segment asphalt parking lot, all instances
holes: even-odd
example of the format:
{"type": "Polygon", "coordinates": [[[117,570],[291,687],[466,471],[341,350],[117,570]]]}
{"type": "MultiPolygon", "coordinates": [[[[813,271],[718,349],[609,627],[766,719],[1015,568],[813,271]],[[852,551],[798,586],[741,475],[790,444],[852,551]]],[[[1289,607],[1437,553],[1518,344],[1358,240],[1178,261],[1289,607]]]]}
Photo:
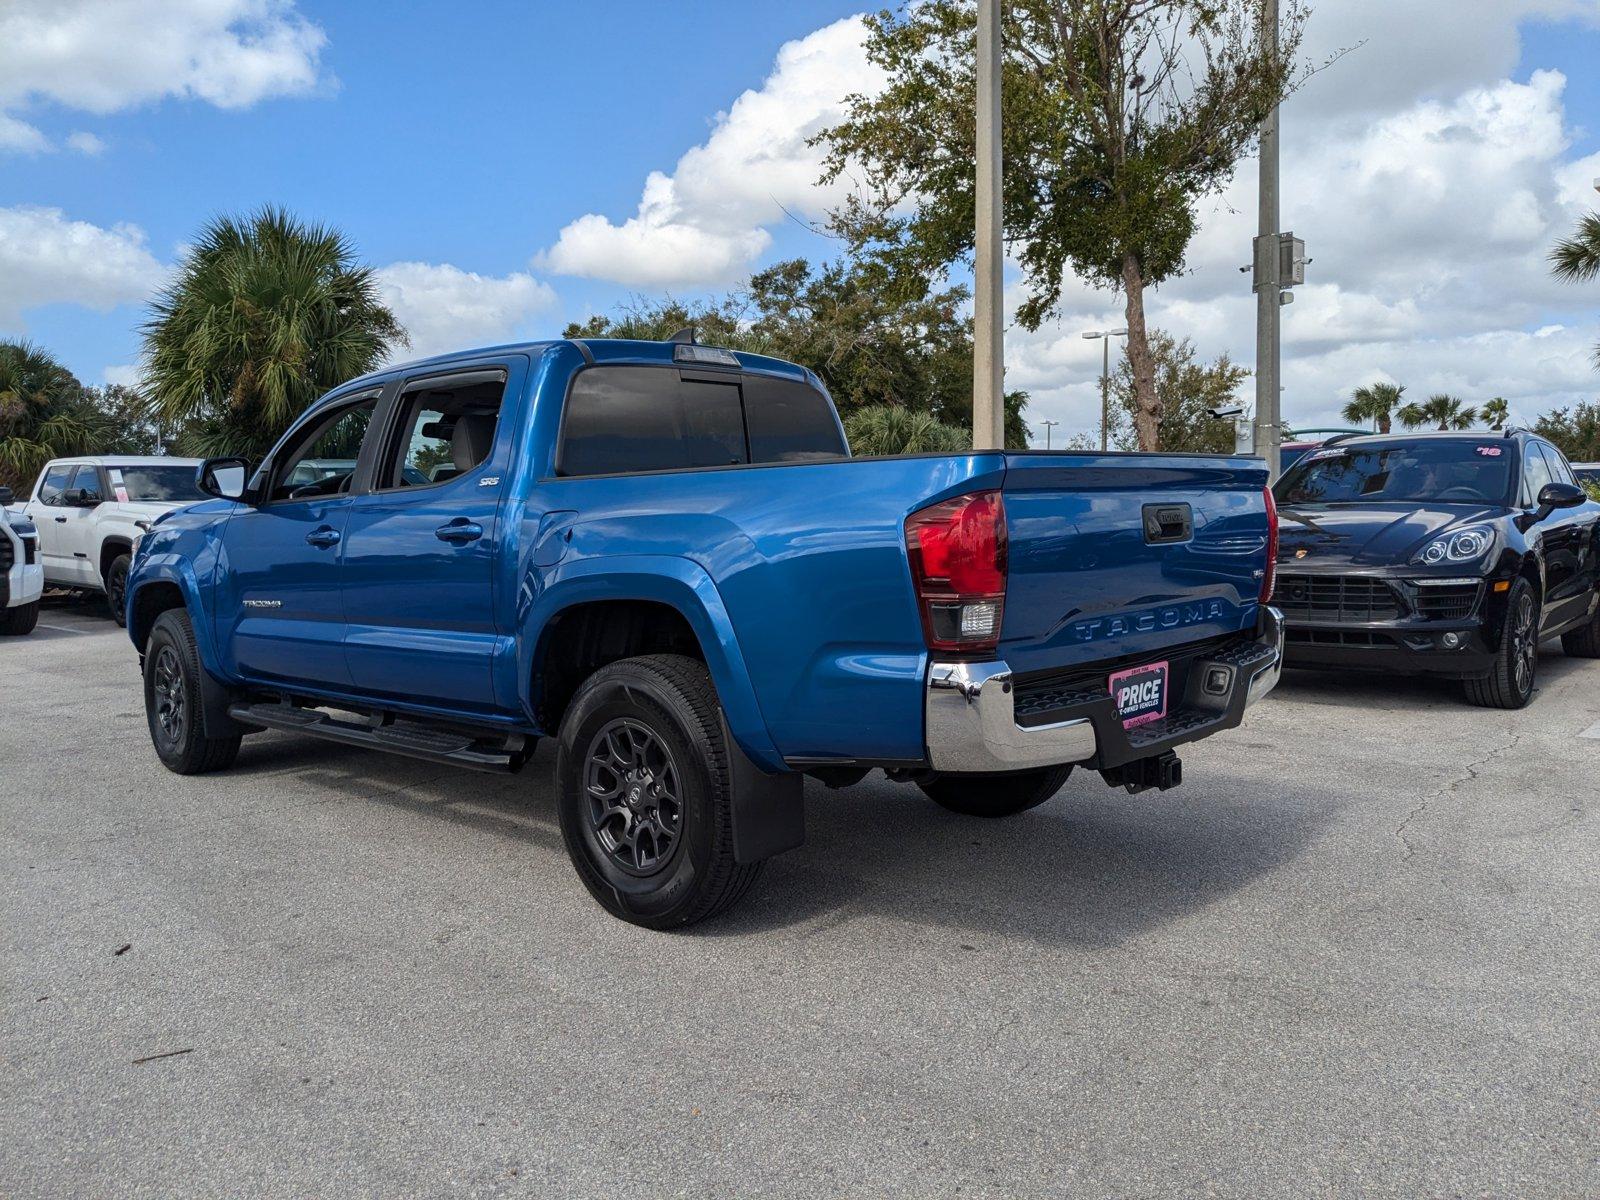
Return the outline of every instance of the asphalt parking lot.
{"type": "Polygon", "coordinates": [[[249,739],[232,773],[184,780],[161,769],[149,747],[132,647],[92,606],[55,603],[33,637],[0,644],[0,837],[5,1077],[0,1099],[0,1192],[7,1196],[864,1195],[1574,1196],[1600,1194],[1600,665],[1546,651],[1537,701],[1521,714],[1465,708],[1450,685],[1292,675],[1242,729],[1186,750],[1183,789],[1132,798],[1079,775],[1046,807],[999,824],[955,817],[878,776],[843,792],[808,784],[809,843],[771,864],[751,903],[692,934],[656,935],[607,918],[574,878],[555,827],[548,750],[519,777],[479,776],[271,733],[249,739]]]}

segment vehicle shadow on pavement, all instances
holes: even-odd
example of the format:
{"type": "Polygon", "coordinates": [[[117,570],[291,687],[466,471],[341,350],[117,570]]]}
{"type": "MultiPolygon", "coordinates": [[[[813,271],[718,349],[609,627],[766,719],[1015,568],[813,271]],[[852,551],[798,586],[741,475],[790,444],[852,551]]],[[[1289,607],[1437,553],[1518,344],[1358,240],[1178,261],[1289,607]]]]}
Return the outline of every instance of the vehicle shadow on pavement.
{"type": "MultiPolygon", "coordinates": [[[[883,918],[959,930],[965,945],[990,934],[1084,945],[1114,946],[1218,902],[1300,856],[1343,802],[1335,791],[1286,795],[1272,779],[1223,775],[1207,765],[1179,790],[1134,796],[1106,787],[1095,772],[1080,771],[1046,805],[1011,819],[988,821],[948,813],[911,786],[890,783],[877,773],[857,786],[836,791],[807,781],[807,843],[773,860],[741,907],[690,932],[699,937],[736,937],[787,929],[809,938],[860,917],[883,918]]],[[[311,785],[330,803],[379,803],[525,842],[535,854],[531,869],[561,871],[578,890],[557,825],[553,781],[554,747],[546,741],[520,775],[494,776],[286,735],[266,734],[247,739],[234,773],[270,787],[275,778],[311,785]]]]}
{"type": "MultiPolygon", "coordinates": [[[[1469,713],[1491,711],[1469,705],[1463,695],[1463,686],[1459,680],[1423,676],[1292,667],[1284,672],[1278,691],[1305,704],[1328,704],[1366,708],[1377,705],[1405,710],[1447,708],[1469,713]]],[[[1535,694],[1531,704],[1539,704],[1539,691],[1546,691],[1584,667],[1590,661],[1569,656],[1560,650],[1558,641],[1547,641],[1541,648],[1535,694]]]]}
{"type": "Polygon", "coordinates": [[[862,916],[882,917],[960,931],[965,939],[1028,937],[1044,943],[1113,946],[1206,908],[1293,860],[1307,848],[1341,802],[1335,794],[1287,797],[1267,791],[1262,782],[1213,774],[1173,792],[1132,795],[1108,788],[1093,772],[1080,772],[1046,805],[1009,819],[992,822],[945,812],[912,788],[877,781],[837,792],[807,784],[807,845],[771,861],[752,901],[704,930],[708,936],[737,936],[779,927],[804,925],[807,937],[862,916]]]}

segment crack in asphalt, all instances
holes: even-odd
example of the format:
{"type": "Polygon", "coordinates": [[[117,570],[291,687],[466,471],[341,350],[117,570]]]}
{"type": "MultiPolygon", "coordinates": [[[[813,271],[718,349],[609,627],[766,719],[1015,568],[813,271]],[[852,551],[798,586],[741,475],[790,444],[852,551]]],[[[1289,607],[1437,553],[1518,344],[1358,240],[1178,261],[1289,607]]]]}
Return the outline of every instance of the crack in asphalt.
{"type": "Polygon", "coordinates": [[[1523,734],[1514,734],[1508,743],[1491,750],[1481,758],[1465,764],[1464,773],[1445,786],[1425,797],[1407,815],[1394,832],[1404,848],[1403,861],[1409,861],[1416,854],[1416,846],[1406,835],[1406,830],[1427,811],[1432,802],[1446,795],[1453,794],[1461,787],[1477,779],[1481,768],[1496,758],[1516,748],[1522,739],[1523,734]]]}

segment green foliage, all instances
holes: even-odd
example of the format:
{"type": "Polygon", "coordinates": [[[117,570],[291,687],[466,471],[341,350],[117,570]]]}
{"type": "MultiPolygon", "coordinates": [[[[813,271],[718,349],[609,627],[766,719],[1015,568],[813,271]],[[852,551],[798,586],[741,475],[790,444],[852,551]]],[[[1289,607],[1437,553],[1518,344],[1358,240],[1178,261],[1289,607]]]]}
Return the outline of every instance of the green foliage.
{"type": "MultiPolygon", "coordinates": [[[[1600,213],[1589,213],[1582,219],[1573,235],[1557,244],[1549,255],[1552,271],[1557,278],[1567,282],[1580,283],[1591,282],[1600,277],[1600,213]]],[[[1600,366],[1600,344],[1596,345],[1594,354],[1596,363],[1600,366]]]]}
{"type": "MultiPolygon", "coordinates": [[[[1178,340],[1163,330],[1150,331],[1150,352],[1154,360],[1157,389],[1164,405],[1160,423],[1160,445],[1165,450],[1230,454],[1235,449],[1234,422],[1209,417],[1207,409],[1221,410],[1238,406],[1238,389],[1251,372],[1233,363],[1226,353],[1210,365],[1196,361],[1196,353],[1189,338],[1178,340]]],[[[1112,376],[1111,441],[1116,448],[1128,451],[1140,448],[1134,421],[1138,410],[1130,361],[1124,353],[1112,376]]]]}
{"type": "Polygon", "coordinates": [[[1570,409],[1563,408],[1538,419],[1533,427],[1535,432],[1555,444],[1571,462],[1600,462],[1600,402],[1583,402],[1570,409]]]}
{"type": "Polygon", "coordinates": [[[52,458],[89,452],[92,448],[97,426],[94,410],[86,404],[82,384],[46,351],[26,341],[0,341],[0,485],[10,486],[19,497],[28,492],[42,467],[52,458]]]}
{"type": "MultiPolygon", "coordinates": [[[[1010,0],[1003,15],[1003,221],[1009,253],[1022,267],[1025,296],[1016,320],[1031,329],[1058,312],[1063,287],[1071,273],[1124,293],[1142,446],[1154,450],[1161,405],[1145,330],[1143,290],[1183,272],[1201,198],[1219,193],[1257,137],[1259,122],[1291,87],[1305,11],[1299,0],[1283,3],[1280,50],[1273,55],[1257,37],[1263,0],[1010,0]]],[[[972,255],[975,219],[975,0],[926,0],[867,17],[867,54],[889,77],[883,92],[848,97],[846,119],[816,138],[826,149],[824,180],[855,179],[859,190],[831,218],[854,256],[897,279],[932,282],[972,255]]]]}
{"type": "Polygon", "coordinates": [[[167,426],[181,429],[177,448],[189,454],[239,454],[259,458],[303,410],[325,391],[376,366],[409,340],[388,308],[382,305],[371,269],[359,264],[351,243],[335,229],[300,222],[283,209],[265,208],[246,217],[217,217],[201,230],[174,280],[156,299],[144,328],[144,382],[154,414],[167,426]]]}
{"type": "Polygon", "coordinates": [[[156,455],[162,445],[158,427],[151,415],[149,402],[136,390],[123,385],[114,384],[101,387],[87,387],[83,389],[84,402],[94,415],[93,452],[99,454],[156,455]]]}
{"type": "Polygon", "coordinates": [[[898,455],[928,452],[960,452],[972,448],[971,430],[941,424],[930,413],[885,404],[858,408],[845,419],[845,429],[853,454],[860,456],[898,455]]]}
{"type": "Polygon", "coordinates": [[[1410,403],[1399,409],[1396,415],[1406,429],[1418,429],[1432,424],[1438,431],[1471,429],[1478,419],[1478,410],[1457,398],[1444,394],[1435,394],[1423,403],[1410,403]]]}
{"type": "Polygon", "coordinates": [[[1495,397],[1483,403],[1479,410],[1478,417],[1493,429],[1498,430],[1503,429],[1509,419],[1509,408],[1507,403],[1502,397],[1495,397]]]}
{"type": "Polygon", "coordinates": [[[1391,433],[1393,415],[1402,405],[1401,399],[1405,391],[1405,386],[1379,382],[1355,389],[1350,400],[1342,410],[1343,419],[1353,424],[1362,424],[1370,421],[1375,431],[1381,433],[1391,433]]]}
{"type": "MultiPolygon", "coordinates": [[[[753,276],[741,292],[691,305],[670,297],[656,302],[637,297],[613,315],[598,315],[568,326],[564,336],[662,339],[693,323],[701,343],[769,355],[806,365],[823,381],[844,417],[866,407],[889,405],[927,413],[942,425],[971,429],[972,319],[964,313],[968,294],[961,286],[933,292],[904,286],[869,265],[838,263],[818,267],[800,259],[781,262],[753,276]]],[[[1025,391],[1007,393],[1006,445],[1025,448],[1028,433],[1021,417],[1028,401],[1025,391]]]]}
{"type": "Polygon", "coordinates": [[[1580,480],[1580,485],[1583,489],[1590,499],[1600,502],[1600,481],[1594,480],[1580,480]]]}

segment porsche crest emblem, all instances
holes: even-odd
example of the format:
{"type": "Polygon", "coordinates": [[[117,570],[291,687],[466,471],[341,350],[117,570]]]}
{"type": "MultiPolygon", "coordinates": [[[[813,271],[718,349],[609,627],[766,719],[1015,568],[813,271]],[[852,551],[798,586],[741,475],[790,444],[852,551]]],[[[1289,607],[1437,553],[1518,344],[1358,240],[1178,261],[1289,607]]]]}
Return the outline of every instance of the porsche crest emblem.
{"type": "Polygon", "coordinates": [[[1297,560],[1302,559],[1308,555],[1309,551],[1304,548],[1295,549],[1294,556],[1297,560]]]}

